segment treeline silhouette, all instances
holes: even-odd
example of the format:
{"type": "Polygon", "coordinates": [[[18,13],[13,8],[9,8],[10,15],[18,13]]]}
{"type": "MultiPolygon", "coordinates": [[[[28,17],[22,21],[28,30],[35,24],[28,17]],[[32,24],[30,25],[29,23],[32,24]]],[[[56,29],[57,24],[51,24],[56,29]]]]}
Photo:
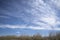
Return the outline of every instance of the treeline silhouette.
{"type": "Polygon", "coordinates": [[[60,33],[50,33],[49,36],[44,36],[44,37],[39,34],[36,34],[32,36],[25,35],[15,36],[0,36],[0,40],[60,40],[60,33]]]}

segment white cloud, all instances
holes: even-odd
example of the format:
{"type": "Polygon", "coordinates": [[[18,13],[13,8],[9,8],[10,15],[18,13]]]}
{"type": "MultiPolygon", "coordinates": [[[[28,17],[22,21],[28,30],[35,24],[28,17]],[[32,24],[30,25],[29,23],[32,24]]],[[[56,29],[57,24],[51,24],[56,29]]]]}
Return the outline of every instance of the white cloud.
{"type": "Polygon", "coordinates": [[[21,26],[17,25],[10,25],[6,24],[8,25],[0,25],[1,28],[6,28],[4,27],[9,28],[25,28],[25,26],[19,25],[21,26]]]}
{"type": "Polygon", "coordinates": [[[60,30],[60,28],[51,28],[39,27],[29,27],[30,29],[37,30],[60,30]]]}
{"type": "MultiPolygon", "coordinates": [[[[53,6],[53,5],[50,5],[44,2],[43,0],[32,0],[32,2],[31,1],[26,2],[25,0],[24,3],[22,3],[23,5],[24,6],[25,4],[28,5],[26,7],[22,7],[22,5],[20,5],[17,3],[17,4],[15,2],[13,2],[13,5],[14,3],[17,5],[14,5],[14,8],[16,8],[18,11],[15,11],[10,13],[6,13],[20,19],[20,18],[23,20],[27,23],[27,25],[0,25],[0,27],[7,27],[7,28],[30,28],[30,29],[39,30],[43,29],[43,30],[60,30],[60,28],[57,28],[57,25],[60,24],[60,21],[58,22],[58,20],[57,20],[58,17],[55,15],[57,14],[51,6],[53,6]],[[32,23],[35,24],[40,25],[35,27],[35,26],[31,26],[31,25],[27,27],[28,23],[32,23]],[[25,13],[25,12],[27,12],[25,13]],[[30,15],[30,14],[32,14],[30,15]],[[27,7],[27,8],[26,8],[27,7]]],[[[59,0],[57,1],[57,0],[51,0],[50,2],[53,2],[51,4],[53,4],[53,3],[58,6],[57,7],[60,7],[60,1],[59,0]],[[58,2],[59,1],[59,2],[58,2]]],[[[11,5],[12,7],[9,8],[12,8],[13,6],[11,5]]],[[[48,1],[49,2],[49,1],[48,1]]]]}
{"type": "MultiPolygon", "coordinates": [[[[0,28],[12,28],[12,29],[16,28],[20,28],[25,29],[26,28],[27,29],[38,30],[60,30],[60,28],[56,28],[46,27],[34,26],[29,26],[23,25],[25,26],[21,25],[0,25],[0,28]]],[[[18,33],[19,33],[19,32],[18,31],[18,33]]]]}
{"type": "Polygon", "coordinates": [[[49,6],[50,5],[45,3],[41,0],[37,0],[39,1],[35,1],[31,6],[32,6],[32,12],[31,12],[35,17],[33,21],[32,22],[38,25],[45,27],[45,26],[50,27],[52,26],[52,28],[55,24],[56,26],[57,20],[56,22],[57,18],[56,20],[56,14],[54,10],[49,6]],[[38,21],[42,21],[45,22],[45,23],[41,24],[43,23],[38,21]],[[47,24],[45,24],[46,22],[47,24]],[[35,5],[34,6],[34,4],[35,4],[35,5]]]}
{"type": "Polygon", "coordinates": [[[57,7],[58,8],[60,9],[60,0],[51,0],[57,7]]]}

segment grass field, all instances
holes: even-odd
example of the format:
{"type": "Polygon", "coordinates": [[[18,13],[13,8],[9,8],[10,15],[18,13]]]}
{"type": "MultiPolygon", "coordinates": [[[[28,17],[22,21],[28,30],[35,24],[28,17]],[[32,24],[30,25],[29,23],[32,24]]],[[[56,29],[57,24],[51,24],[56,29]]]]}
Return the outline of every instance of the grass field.
{"type": "Polygon", "coordinates": [[[0,36],[0,40],[60,40],[60,33],[56,33],[58,34],[49,34],[49,36],[45,36],[43,37],[39,34],[36,35],[36,34],[32,36],[25,35],[19,36],[0,36]]]}

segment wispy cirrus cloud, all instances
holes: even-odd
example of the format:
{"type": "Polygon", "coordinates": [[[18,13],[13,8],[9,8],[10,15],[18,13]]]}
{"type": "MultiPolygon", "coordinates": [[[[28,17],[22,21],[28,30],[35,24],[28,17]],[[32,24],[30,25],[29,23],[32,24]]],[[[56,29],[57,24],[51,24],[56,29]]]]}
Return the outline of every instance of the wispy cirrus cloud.
{"type": "MultiPolygon", "coordinates": [[[[60,25],[60,17],[58,17],[57,12],[58,12],[58,10],[55,10],[55,7],[57,9],[60,8],[59,4],[60,5],[60,1],[59,0],[57,1],[57,0],[50,0],[50,1],[47,1],[47,0],[44,1],[44,0],[29,0],[28,1],[27,0],[25,1],[25,0],[17,0],[17,1],[16,0],[15,1],[14,0],[12,1],[12,0],[9,1],[2,1],[2,3],[1,4],[3,4],[3,5],[1,5],[1,7],[0,7],[2,10],[0,10],[2,14],[3,13],[3,14],[6,14],[6,15],[13,16],[10,18],[14,17],[18,19],[16,20],[18,24],[18,25],[15,26],[15,25],[11,25],[9,23],[5,25],[3,24],[3,25],[1,25],[0,27],[8,27],[8,28],[31,28],[31,29],[41,30],[41,29],[45,29],[45,30],[53,30],[54,29],[54,30],[59,30],[60,28],[57,28],[58,25],[60,25]],[[23,21],[21,22],[21,20],[23,21]],[[5,5],[5,6],[2,6],[5,5]],[[21,23],[21,24],[18,23],[21,23]],[[5,2],[3,3],[3,2],[5,2]],[[5,11],[3,12],[3,11],[5,11]],[[20,20],[18,21],[18,20],[20,20]],[[23,24],[23,23],[25,23],[23,24]],[[11,2],[10,1],[11,1],[11,2]],[[8,25],[9,24],[9,25],[8,25]],[[22,25],[21,25],[22,24],[22,25]],[[28,26],[27,26],[28,25],[28,26]]],[[[7,18],[6,20],[9,19],[7,18],[8,16],[5,16],[7,18]]],[[[0,17],[3,17],[4,18],[4,16],[0,16],[0,17]]],[[[15,21],[14,22],[15,23],[15,21]]],[[[13,18],[14,19],[14,18],[13,18]]],[[[3,21],[3,20],[2,20],[3,21]]],[[[12,20],[11,21],[12,21],[12,20]]],[[[3,22],[4,23],[4,22],[3,22]]],[[[12,22],[11,22],[12,23],[12,22]]]]}

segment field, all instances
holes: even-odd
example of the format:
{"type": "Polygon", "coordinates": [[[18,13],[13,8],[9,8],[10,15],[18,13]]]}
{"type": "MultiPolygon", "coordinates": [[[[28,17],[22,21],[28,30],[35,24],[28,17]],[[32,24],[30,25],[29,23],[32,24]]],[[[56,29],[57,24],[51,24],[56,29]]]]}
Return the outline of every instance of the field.
{"type": "Polygon", "coordinates": [[[25,35],[19,36],[0,36],[0,40],[60,40],[60,33],[56,33],[58,34],[49,34],[49,36],[44,36],[43,38],[40,34],[36,34],[32,36],[25,35]]]}

